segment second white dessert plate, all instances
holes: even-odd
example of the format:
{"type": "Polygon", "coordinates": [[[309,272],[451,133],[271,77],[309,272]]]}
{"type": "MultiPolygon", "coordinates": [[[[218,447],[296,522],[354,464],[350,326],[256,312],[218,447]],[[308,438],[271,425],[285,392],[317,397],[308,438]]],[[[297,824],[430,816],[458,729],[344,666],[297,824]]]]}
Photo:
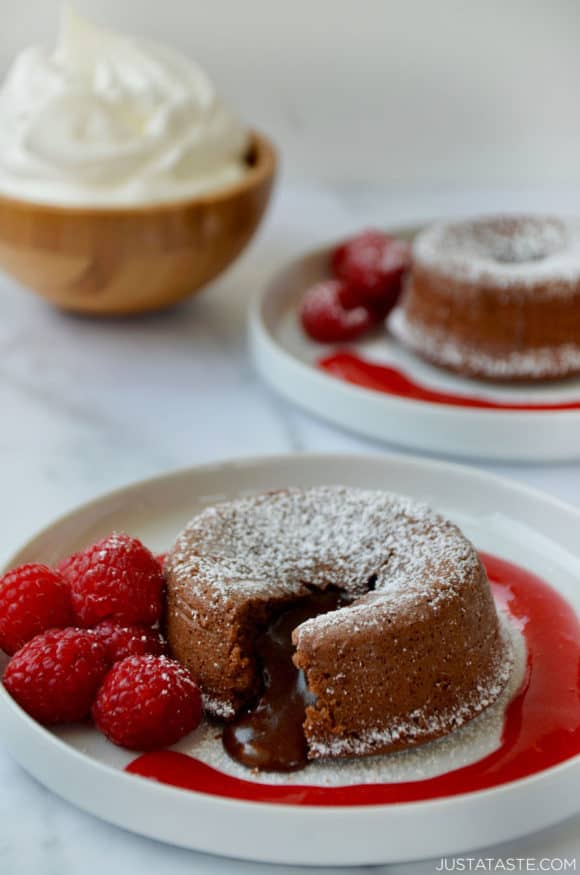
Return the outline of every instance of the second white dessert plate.
{"type": "MultiPolygon", "coordinates": [[[[353,805],[350,796],[340,804],[286,804],[215,795],[210,783],[207,792],[187,790],[125,772],[125,768],[137,755],[111,745],[91,725],[66,727],[49,732],[27,716],[0,686],[0,733],[15,759],[44,785],[84,810],[124,828],[180,846],[238,858],[290,864],[347,865],[374,864],[456,854],[513,838],[552,824],[580,810],[580,756],[573,756],[541,772],[483,790],[427,800],[353,805]]],[[[580,613],[580,513],[562,503],[508,482],[458,466],[386,456],[300,456],[246,460],[190,469],[133,485],[105,496],[54,522],[14,556],[9,565],[35,561],[52,562],[113,530],[125,530],[139,537],[154,550],[165,551],[188,518],[208,504],[260,491],[291,486],[305,487],[339,483],[354,487],[390,490],[424,500],[458,523],[479,549],[519,564],[544,579],[580,613]]],[[[199,743],[195,734],[176,747],[182,751],[199,743]]]]}
{"type": "MultiPolygon", "coordinates": [[[[250,316],[250,334],[256,366],[263,377],[276,391],[313,414],[365,436],[390,442],[407,448],[461,457],[517,461],[560,461],[580,458],[580,379],[540,385],[512,386],[479,382],[448,373],[424,362],[405,349],[383,329],[357,343],[334,347],[314,343],[305,336],[298,321],[299,302],[305,290],[316,281],[329,276],[329,256],[331,246],[305,254],[288,264],[255,299],[250,316]],[[319,361],[338,352],[356,355],[367,362],[392,368],[412,385],[408,389],[397,389],[398,394],[387,393],[348,382],[319,367],[319,361]]],[[[394,228],[392,234],[411,239],[420,228],[394,228]]],[[[335,371],[344,369],[344,362],[337,361],[335,371]]]]}

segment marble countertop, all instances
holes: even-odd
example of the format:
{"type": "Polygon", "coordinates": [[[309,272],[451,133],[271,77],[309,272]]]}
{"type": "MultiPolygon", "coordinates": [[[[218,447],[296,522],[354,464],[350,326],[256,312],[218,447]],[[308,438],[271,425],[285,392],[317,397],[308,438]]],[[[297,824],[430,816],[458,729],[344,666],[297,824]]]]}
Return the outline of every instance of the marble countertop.
{"type": "MultiPolygon", "coordinates": [[[[434,217],[506,208],[576,211],[578,191],[401,194],[357,187],[309,188],[281,187],[258,239],[232,270],[207,292],[175,311],[129,321],[96,321],[59,314],[5,279],[0,279],[0,410],[0,486],[4,499],[0,561],[6,559],[22,541],[56,516],[103,491],[170,469],[233,456],[308,451],[341,452],[399,450],[353,436],[307,416],[272,394],[253,372],[247,351],[245,321],[248,300],[282,261],[298,251],[368,225],[413,223],[434,217]]],[[[204,873],[286,873],[292,869],[234,862],[172,848],[134,836],[87,816],[47,792],[10,760],[0,744],[0,871],[12,875],[98,875],[105,866],[108,875],[204,873]]],[[[580,506],[580,464],[529,466],[478,462],[478,467],[517,479],[580,506]]],[[[483,856],[544,857],[580,857],[580,819],[487,852],[483,856]]],[[[409,866],[375,867],[376,871],[433,873],[437,860],[409,866]]]]}

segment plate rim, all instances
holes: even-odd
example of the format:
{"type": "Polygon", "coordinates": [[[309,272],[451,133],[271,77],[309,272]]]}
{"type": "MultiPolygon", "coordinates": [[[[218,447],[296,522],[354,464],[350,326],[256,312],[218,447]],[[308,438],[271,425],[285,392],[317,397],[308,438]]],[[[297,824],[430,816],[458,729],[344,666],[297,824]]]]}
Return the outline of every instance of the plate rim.
{"type": "MultiPolygon", "coordinates": [[[[298,263],[310,257],[323,256],[341,241],[337,239],[319,246],[308,249],[285,260],[275,273],[271,274],[265,285],[257,290],[251,298],[248,318],[249,330],[252,343],[259,343],[269,347],[270,354],[285,360],[286,365],[305,375],[316,376],[324,386],[337,384],[345,390],[348,398],[362,394],[369,399],[375,400],[379,397],[394,407],[415,411],[419,409],[434,416],[443,411],[448,415],[468,415],[472,421],[488,422],[503,419],[507,422],[519,421],[532,425],[536,422],[543,422],[546,418],[580,422],[580,410],[521,410],[474,408],[459,407],[451,404],[409,399],[384,393],[337,379],[294,356],[278,343],[270,330],[263,311],[267,299],[273,294],[276,283],[298,263]]],[[[418,233],[427,227],[427,223],[389,226],[386,231],[396,236],[408,237],[418,233]]],[[[329,344],[328,348],[333,349],[341,345],[329,344]]]]}
{"type": "MultiPolygon", "coordinates": [[[[57,751],[58,756],[73,757],[72,763],[82,763],[81,767],[86,776],[102,776],[104,780],[120,780],[126,792],[146,792],[152,800],[175,800],[176,804],[187,804],[184,800],[192,797],[197,803],[207,804],[209,798],[215,813],[270,815],[276,809],[291,816],[307,815],[310,822],[322,824],[333,821],[342,816],[362,821],[369,816],[389,812],[405,819],[437,812],[442,815],[467,802],[488,802],[499,795],[527,793],[539,783],[556,782],[564,778],[575,779],[580,765],[580,754],[532,775],[489,788],[437,799],[400,803],[381,803],[368,805],[318,806],[261,802],[228,798],[158,783],[136,775],[87,755],[36,722],[23,711],[0,685],[0,714],[9,710],[13,723],[24,723],[28,735],[45,750],[57,751]]],[[[283,462],[315,464],[320,461],[355,464],[358,459],[368,464],[399,466],[419,472],[431,469],[443,474],[449,470],[474,482],[485,482],[510,491],[530,500],[539,500],[547,507],[553,507],[580,522],[580,509],[540,490],[495,474],[489,474],[471,466],[454,464],[445,461],[410,457],[396,453],[324,453],[313,452],[246,456],[168,470],[155,476],[129,482],[115,489],[103,492],[56,517],[23,542],[3,566],[9,567],[52,530],[71,520],[79,513],[89,511],[121,497],[131,499],[131,493],[202,473],[211,475],[212,471],[224,473],[230,468],[248,470],[264,466],[274,468],[283,462]]],[[[77,798],[57,790],[33,769],[32,774],[53,792],[66,798],[74,805],[104,819],[105,815],[90,805],[80,804],[77,798]]],[[[290,858],[256,854],[244,858],[273,862],[309,862],[314,865],[320,855],[290,858]]],[[[153,831],[145,832],[111,817],[110,821],[132,831],[175,844],[180,843],[153,831]]],[[[544,820],[543,825],[547,826],[573,814],[580,806],[576,806],[575,810],[544,820]]],[[[390,861],[418,859],[420,855],[414,857],[395,855],[390,861]]],[[[23,762],[7,742],[7,748],[18,763],[23,762]]],[[[11,732],[8,728],[0,733],[8,738],[11,732]]],[[[182,847],[196,847],[183,841],[182,847]]],[[[221,853],[210,848],[202,848],[213,853],[221,853]]],[[[358,860],[345,865],[361,865],[358,860]]],[[[516,835],[525,834],[521,828],[516,835]]]]}
{"type": "MultiPolygon", "coordinates": [[[[541,490],[496,474],[488,474],[470,466],[452,463],[436,459],[412,458],[396,453],[281,453],[242,457],[170,469],[164,473],[133,481],[112,490],[105,491],[58,516],[26,540],[0,568],[0,575],[12,567],[22,554],[53,529],[73,519],[80,512],[89,511],[108,501],[138,490],[190,475],[200,471],[210,472],[214,469],[222,471],[230,467],[249,467],[265,461],[273,464],[290,459],[315,461],[319,459],[331,460],[360,459],[382,462],[386,461],[411,467],[449,469],[510,488],[532,499],[539,499],[577,517],[580,527],[580,510],[567,502],[541,490]]],[[[374,808],[390,809],[394,806],[431,806],[450,801],[489,795],[510,787],[533,781],[539,777],[557,771],[571,763],[580,762],[580,753],[576,756],[528,776],[488,788],[434,799],[398,803],[376,803],[348,806],[265,803],[248,800],[238,800],[162,784],[160,786],[205,798],[219,799],[244,806],[248,804],[261,806],[270,811],[273,806],[298,810],[334,811],[338,809],[349,812],[374,808]]],[[[142,778],[109,765],[84,754],[40,724],[23,711],[0,684],[0,702],[6,701],[36,729],[79,757],[107,770],[128,777],[142,778]]]]}
{"type": "Polygon", "coordinates": [[[345,451],[338,452],[305,451],[293,452],[281,452],[245,455],[223,458],[192,465],[173,467],[154,475],[131,480],[114,488],[102,491],[57,515],[26,538],[0,565],[0,575],[4,574],[24,552],[33,546],[35,542],[57,526],[74,519],[77,514],[94,508],[108,500],[120,497],[134,490],[157,485],[170,480],[178,480],[199,472],[223,471],[229,468],[250,468],[265,463],[277,464],[287,460],[313,462],[318,460],[335,461],[346,459],[380,463],[386,462],[407,467],[446,469],[514,491],[552,505],[560,510],[578,517],[580,523],[580,508],[539,488],[519,481],[505,475],[483,470],[474,465],[437,458],[429,458],[420,454],[412,455],[394,451],[345,451]]]}

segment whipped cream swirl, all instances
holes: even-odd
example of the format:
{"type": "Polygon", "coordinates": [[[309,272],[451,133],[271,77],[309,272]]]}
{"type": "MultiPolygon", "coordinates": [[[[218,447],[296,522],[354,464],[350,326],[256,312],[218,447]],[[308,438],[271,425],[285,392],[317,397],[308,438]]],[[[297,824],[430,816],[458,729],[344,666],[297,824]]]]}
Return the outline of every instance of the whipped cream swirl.
{"type": "Polygon", "coordinates": [[[35,47],[26,49],[14,60],[0,91],[0,193],[37,202],[84,205],[128,205],[174,200],[213,190],[238,180],[247,170],[248,131],[220,99],[206,73],[190,59],[148,40],[125,37],[91,24],[67,7],[63,11],[58,45],[54,51],[35,47]]]}

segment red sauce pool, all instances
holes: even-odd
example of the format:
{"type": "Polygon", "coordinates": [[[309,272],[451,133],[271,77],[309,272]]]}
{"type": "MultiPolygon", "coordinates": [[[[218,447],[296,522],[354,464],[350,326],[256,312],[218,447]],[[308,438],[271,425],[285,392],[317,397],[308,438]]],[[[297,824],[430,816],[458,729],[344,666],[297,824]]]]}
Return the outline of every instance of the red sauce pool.
{"type": "Polygon", "coordinates": [[[521,689],[507,708],[501,744],[498,749],[478,762],[434,778],[414,782],[354,785],[334,788],[249,782],[228,776],[187,755],[171,751],[154,752],[138,757],[126,767],[129,772],[182,788],[229,798],[283,804],[324,805],[362,805],[409,802],[432,799],[485,789],[522,778],[562,762],[580,753],[580,623],[573,608],[543,580],[523,568],[488,554],[482,554],[497,603],[506,605],[525,635],[528,652],[527,672],[521,689]]]}
{"type": "Polygon", "coordinates": [[[533,403],[496,402],[481,398],[442,392],[428,388],[414,381],[401,371],[391,366],[375,364],[352,353],[340,351],[317,361],[318,367],[335,377],[349,383],[386,394],[413,400],[453,406],[484,409],[527,411],[576,410],[580,409],[580,400],[576,401],[553,403],[533,403]]]}

